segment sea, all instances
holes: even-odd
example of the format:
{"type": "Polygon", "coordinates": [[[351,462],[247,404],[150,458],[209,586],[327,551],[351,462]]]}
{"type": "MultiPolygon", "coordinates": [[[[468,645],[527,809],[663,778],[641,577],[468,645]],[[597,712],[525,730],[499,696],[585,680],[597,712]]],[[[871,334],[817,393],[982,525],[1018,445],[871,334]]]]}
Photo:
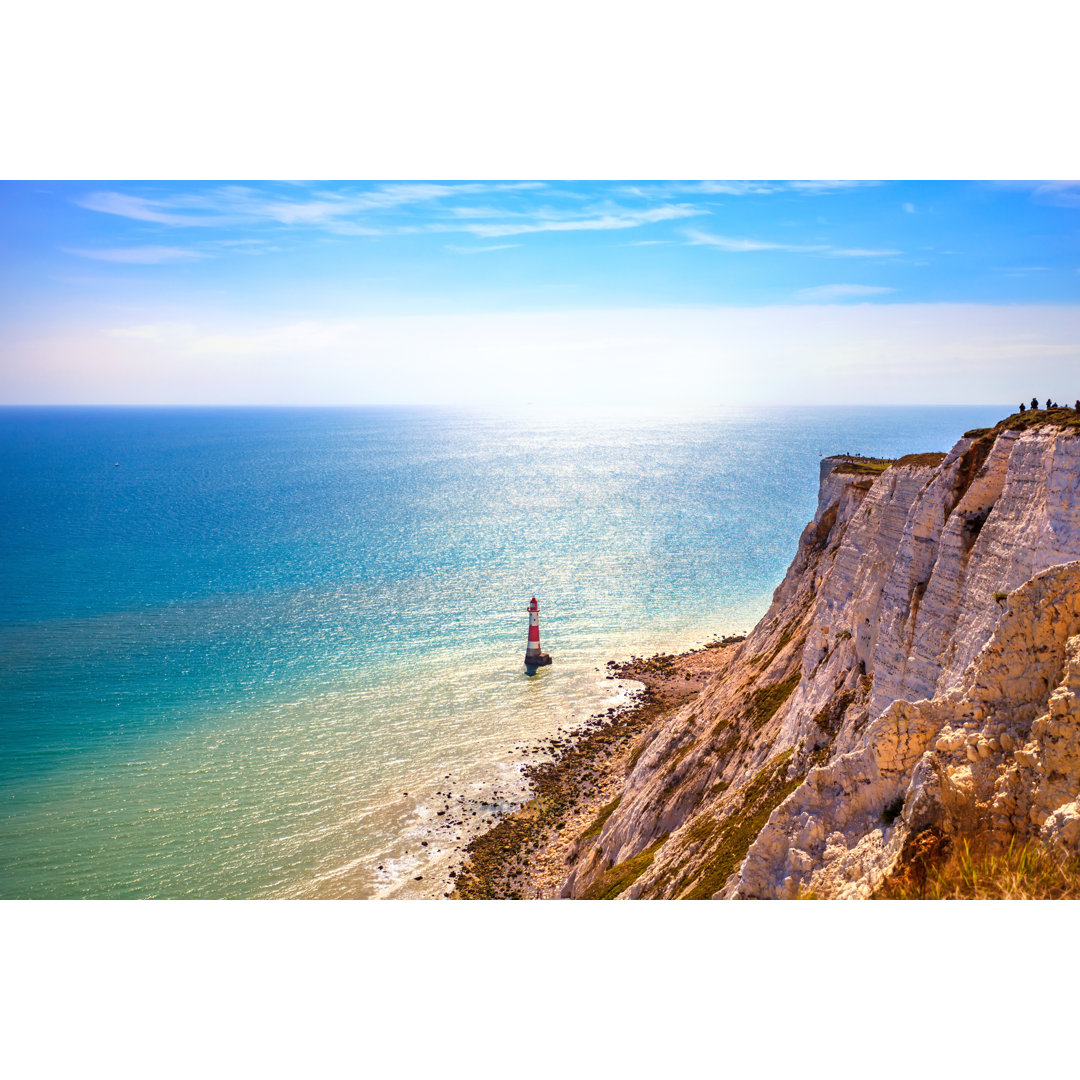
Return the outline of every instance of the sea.
{"type": "Polygon", "coordinates": [[[725,634],[744,632],[764,613],[815,507],[820,458],[839,451],[879,456],[948,449],[967,428],[991,425],[1009,406],[733,408],[662,412],[608,408],[566,411],[533,407],[499,412],[419,408],[0,408],[0,895],[4,898],[434,898],[446,893],[446,872],[471,834],[520,801],[526,748],[624,702],[634,686],[608,677],[607,661],[697,647],[725,634]],[[530,598],[539,599],[541,644],[555,662],[529,678],[523,664],[530,598]],[[466,799],[468,825],[447,830],[438,813],[449,797],[466,799]]]}

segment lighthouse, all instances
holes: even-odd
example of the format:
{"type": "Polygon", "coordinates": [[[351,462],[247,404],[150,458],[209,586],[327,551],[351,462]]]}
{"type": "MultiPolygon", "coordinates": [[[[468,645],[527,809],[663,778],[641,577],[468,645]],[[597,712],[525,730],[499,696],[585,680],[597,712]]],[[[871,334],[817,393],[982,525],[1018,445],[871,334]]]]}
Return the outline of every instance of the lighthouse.
{"type": "Polygon", "coordinates": [[[528,607],[529,620],[528,639],[525,660],[526,674],[535,675],[538,667],[550,665],[552,661],[550,656],[540,650],[538,604],[534,596],[528,607]]]}

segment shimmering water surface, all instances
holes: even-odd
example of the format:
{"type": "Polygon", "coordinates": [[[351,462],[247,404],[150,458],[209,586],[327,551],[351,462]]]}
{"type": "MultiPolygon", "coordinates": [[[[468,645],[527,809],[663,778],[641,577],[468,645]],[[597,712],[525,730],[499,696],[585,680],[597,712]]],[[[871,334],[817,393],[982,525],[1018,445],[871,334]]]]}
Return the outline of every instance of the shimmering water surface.
{"type": "Polygon", "coordinates": [[[1008,410],[990,407],[731,410],[705,415],[622,412],[482,414],[414,409],[6,409],[0,413],[0,891],[3,897],[235,897],[416,895],[430,853],[418,846],[446,778],[481,797],[516,774],[515,746],[610,705],[620,692],[602,671],[608,658],[690,646],[752,625],[768,604],[815,504],[819,456],[841,450],[886,456],[949,447],[966,428],[990,424],[1008,410]],[[529,597],[540,599],[542,643],[556,663],[529,680],[522,665],[529,597]]]}

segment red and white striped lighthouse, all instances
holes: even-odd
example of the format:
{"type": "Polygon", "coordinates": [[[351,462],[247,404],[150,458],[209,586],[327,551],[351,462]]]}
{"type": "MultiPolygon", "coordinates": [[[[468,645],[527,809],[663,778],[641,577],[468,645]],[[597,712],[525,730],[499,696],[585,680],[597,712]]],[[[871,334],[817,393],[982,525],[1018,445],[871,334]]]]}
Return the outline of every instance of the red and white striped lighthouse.
{"type": "Polygon", "coordinates": [[[528,606],[529,622],[528,639],[525,657],[525,664],[528,674],[534,674],[537,667],[551,664],[551,657],[540,650],[538,603],[534,596],[528,606]]]}

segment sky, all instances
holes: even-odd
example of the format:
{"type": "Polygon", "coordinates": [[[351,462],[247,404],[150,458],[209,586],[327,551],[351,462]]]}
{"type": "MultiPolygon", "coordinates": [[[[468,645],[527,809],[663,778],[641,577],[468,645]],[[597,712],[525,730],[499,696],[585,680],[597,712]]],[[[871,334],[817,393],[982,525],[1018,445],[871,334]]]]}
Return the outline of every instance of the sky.
{"type": "Polygon", "coordinates": [[[1047,395],[1070,401],[1080,396],[1080,182],[659,181],[547,182],[0,182],[0,404],[517,404],[1000,403],[1047,395]]]}

